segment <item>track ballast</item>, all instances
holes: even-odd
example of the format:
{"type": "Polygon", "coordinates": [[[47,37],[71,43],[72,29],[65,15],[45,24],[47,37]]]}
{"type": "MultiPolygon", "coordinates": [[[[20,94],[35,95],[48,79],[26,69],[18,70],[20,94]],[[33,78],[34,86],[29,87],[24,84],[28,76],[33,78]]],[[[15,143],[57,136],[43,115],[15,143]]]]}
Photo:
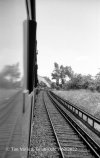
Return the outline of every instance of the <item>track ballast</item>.
{"type": "MultiPolygon", "coordinates": [[[[51,95],[49,94],[45,91],[41,91],[42,95],[43,102],[42,102],[45,109],[46,110],[40,112],[43,113],[43,112],[45,113],[41,116],[46,115],[47,115],[47,121],[50,123],[45,122],[48,127],[48,131],[47,135],[51,135],[53,136],[49,138],[53,140],[52,141],[54,145],[52,148],[54,147],[54,148],[56,152],[56,157],[69,158],[96,158],[100,157],[99,153],[97,152],[96,152],[95,147],[93,148],[89,143],[87,139],[87,144],[84,140],[84,135],[83,137],[81,133],[80,135],[80,131],[78,131],[77,127],[73,127],[76,126],[68,119],[67,114],[65,117],[65,111],[64,113],[62,109],[59,108],[59,105],[57,109],[57,103],[55,103],[51,95]]],[[[97,151],[98,151],[98,148],[96,146],[97,151]]],[[[51,156],[47,156],[45,157],[49,157],[51,156]]]]}

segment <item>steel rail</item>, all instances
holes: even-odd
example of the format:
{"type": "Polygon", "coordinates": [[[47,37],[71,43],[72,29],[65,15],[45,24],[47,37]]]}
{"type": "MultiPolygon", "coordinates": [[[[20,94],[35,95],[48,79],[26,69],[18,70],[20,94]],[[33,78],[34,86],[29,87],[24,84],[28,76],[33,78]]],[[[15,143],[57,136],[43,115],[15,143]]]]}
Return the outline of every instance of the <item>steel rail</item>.
{"type": "Polygon", "coordinates": [[[50,94],[54,96],[57,100],[59,100],[60,103],[68,110],[72,113],[79,119],[89,128],[91,128],[89,129],[95,133],[100,137],[100,120],[93,116],[87,112],[85,111],[73,104],[59,96],[50,91],[50,94]]]}
{"type": "Polygon", "coordinates": [[[53,123],[50,117],[49,112],[47,108],[46,103],[44,99],[44,95],[43,98],[43,103],[44,103],[47,114],[51,125],[55,138],[58,148],[58,150],[60,154],[60,158],[64,158],[64,156],[60,143],[56,133],[55,128],[54,129],[53,123]]]}
{"type": "Polygon", "coordinates": [[[75,121],[70,118],[71,117],[67,115],[65,111],[61,108],[62,107],[58,105],[59,103],[57,99],[55,99],[52,95],[51,96],[49,92],[48,95],[48,96],[52,102],[63,116],[70,124],[74,129],[80,136],[83,140],[88,146],[91,150],[91,152],[93,152],[97,158],[100,158],[100,146],[86,133],[75,121]]]}

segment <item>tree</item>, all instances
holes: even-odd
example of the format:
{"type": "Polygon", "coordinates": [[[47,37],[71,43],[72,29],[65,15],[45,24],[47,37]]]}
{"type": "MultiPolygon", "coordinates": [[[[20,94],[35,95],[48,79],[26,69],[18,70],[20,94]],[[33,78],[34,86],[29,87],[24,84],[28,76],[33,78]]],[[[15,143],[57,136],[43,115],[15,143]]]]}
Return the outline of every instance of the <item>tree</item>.
{"type": "Polygon", "coordinates": [[[96,90],[100,92],[100,72],[96,74],[95,79],[96,90]]]}
{"type": "Polygon", "coordinates": [[[64,78],[68,77],[69,79],[73,78],[74,74],[74,73],[71,67],[69,66],[65,66],[65,68],[62,64],[60,67],[60,76],[62,87],[65,83],[65,81],[66,79],[64,78]]]}
{"type": "Polygon", "coordinates": [[[51,88],[56,89],[57,89],[57,86],[55,82],[52,82],[51,84],[51,88]]]}
{"type": "Polygon", "coordinates": [[[74,72],[71,67],[72,66],[66,66],[65,69],[65,73],[71,80],[74,76],[74,72]]]}
{"type": "MultiPolygon", "coordinates": [[[[100,90],[100,74],[99,72],[96,76],[96,77],[95,81],[92,76],[90,74],[86,75],[79,74],[75,74],[71,67],[72,66],[65,66],[65,68],[62,64],[60,67],[57,63],[54,63],[54,68],[55,68],[52,74],[50,75],[52,75],[52,79],[55,79],[56,81],[56,85],[59,90],[60,86],[61,88],[66,89],[88,89],[93,91],[97,89],[99,92],[100,90]],[[68,81],[67,79],[66,81],[66,77],[70,80],[68,81]],[[61,84],[58,82],[61,81],[61,84]]],[[[55,85],[53,84],[52,86],[54,87],[55,85]]]]}
{"type": "Polygon", "coordinates": [[[71,85],[72,83],[71,88],[75,89],[79,89],[82,88],[82,75],[80,74],[76,74],[72,77],[74,78],[71,78],[71,85]]]}
{"type": "Polygon", "coordinates": [[[61,84],[63,87],[64,82],[65,84],[66,71],[64,66],[62,64],[60,67],[60,74],[61,84]]]}
{"type": "Polygon", "coordinates": [[[89,89],[93,91],[96,89],[95,86],[95,81],[93,80],[91,75],[84,75],[80,74],[76,74],[72,77],[74,78],[71,78],[71,80],[67,82],[66,89],[89,89]]]}
{"type": "Polygon", "coordinates": [[[59,86],[59,84],[60,86],[59,81],[61,81],[61,87],[63,87],[63,85],[64,85],[66,81],[66,77],[71,78],[73,78],[74,74],[74,73],[71,67],[69,66],[65,66],[65,68],[62,64],[60,67],[57,63],[54,63],[54,70],[52,74],[50,75],[52,75],[52,79],[55,79],[56,81],[56,85],[59,86]]]}
{"type": "Polygon", "coordinates": [[[91,75],[83,75],[82,78],[82,88],[87,89],[90,87],[92,88],[93,84],[94,83],[91,75]]]}
{"type": "Polygon", "coordinates": [[[52,74],[51,73],[52,79],[55,79],[56,81],[56,85],[59,86],[60,74],[60,70],[59,66],[55,61],[54,66],[54,70],[52,74]]]}

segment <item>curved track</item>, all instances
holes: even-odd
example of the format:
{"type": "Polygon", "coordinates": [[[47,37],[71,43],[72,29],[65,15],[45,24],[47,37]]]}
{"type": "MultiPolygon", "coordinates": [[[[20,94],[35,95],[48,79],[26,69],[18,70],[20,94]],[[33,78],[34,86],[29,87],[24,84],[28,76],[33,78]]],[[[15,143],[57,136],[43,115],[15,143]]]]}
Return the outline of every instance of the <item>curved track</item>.
{"type": "Polygon", "coordinates": [[[44,99],[44,104],[46,108],[49,118],[50,124],[51,122],[52,127],[55,137],[55,139],[57,143],[58,150],[63,158],[67,157],[70,158],[74,157],[74,158],[78,157],[87,158],[92,158],[96,157],[96,158],[100,157],[99,152],[99,146],[91,146],[89,139],[85,140],[85,134],[81,132],[80,133],[81,129],[76,127],[79,127],[72,123],[71,121],[65,113],[61,108],[60,105],[58,108],[57,106],[57,102],[54,101],[51,95],[47,95],[47,94],[45,91],[43,97],[44,99]],[[52,103],[51,101],[52,99],[52,103]]]}

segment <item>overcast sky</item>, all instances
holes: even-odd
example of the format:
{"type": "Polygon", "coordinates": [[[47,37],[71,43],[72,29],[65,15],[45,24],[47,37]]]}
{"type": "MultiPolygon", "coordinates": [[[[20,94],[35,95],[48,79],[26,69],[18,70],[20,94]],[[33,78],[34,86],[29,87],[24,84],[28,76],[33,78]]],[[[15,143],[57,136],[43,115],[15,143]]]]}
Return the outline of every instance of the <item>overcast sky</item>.
{"type": "MultiPolygon", "coordinates": [[[[36,0],[36,8],[37,30],[38,54],[38,71],[39,75],[44,76],[50,76],[54,66],[54,62],[59,62],[57,63],[66,66],[71,66],[75,73],[89,74],[87,73],[94,75],[99,72],[100,64],[100,0],[36,0]]],[[[23,52],[23,22],[26,18],[26,11],[25,4],[24,0],[0,0],[0,68],[7,64],[11,64],[19,61],[22,70],[23,52]]]]}

